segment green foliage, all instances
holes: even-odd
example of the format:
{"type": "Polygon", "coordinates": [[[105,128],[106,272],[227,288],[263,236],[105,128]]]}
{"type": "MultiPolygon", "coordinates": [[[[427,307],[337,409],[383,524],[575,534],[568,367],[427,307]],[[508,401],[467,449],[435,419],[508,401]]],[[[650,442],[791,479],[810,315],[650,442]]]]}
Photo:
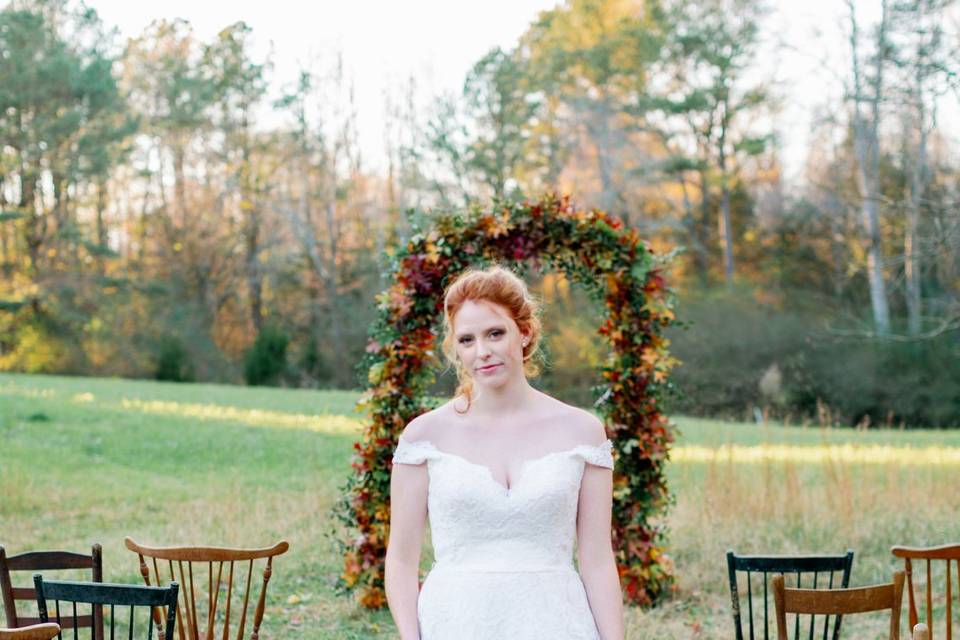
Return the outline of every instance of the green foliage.
{"type": "Polygon", "coordinates": [[[45,321],[37,320],[19,325],[14,331],[11,341],[14,347],[0,356],[0,371],[18,371],[28,373],[41,373],[62,372],[69,369],[71,358],[71,348],[45,321]]]}
{"type": "Polygon", "coordinates": [[[682,393],[674,405],[681,412],[706,416],[751,417],[753,407],[768,409],[775,418],[843,426],[857,424],[917,427],[943,427],[960,425],[960,355],[955,332],[920,342],[885,341],[845,335],[828,322],[829,312],[819,309],[758,303],[750,291],[692,292],[682,298],[679,312],[689,325],[689,329],[670,331],[673,351],[683,364],[675,369],[674,381],[682,393]]]}
{"type": "Polygon", "coordinates": [[[308,339],[306,346],[301,355],[298,361],[298,365],[301,371],[306,375],[310,377],[315,384],[322,384],[330,380],[332,373],[328,359],[321,348],[315,335],[308,339]]]}
{"type": "Polygon", "coordinates": [[[189,382],[194,380],[194,374],[190,356],[183,344],[177,337],[167,335],[160,340],[156,350],[155,361],[154,378],[161,381],[182,382],[189,382]]]}
{"type": "Polygon", "coordinates": [[[496,47],[474,65],[465,82],[463,93],[467,116],[472,124],[473,133],[464,152],[466,166],[480,176],[480,181],[489,188],[494,199],[499,200],[506,198],[517,199],[521,197],[516,180],[526,161],[530,124],[540,107],[539,100],[534,96],[525,64],[518,52],[506,52],[496,47]]]}
{"type": "Polygon", "coordinates": [[[267,324],[260,333],[251,348],[244,355],[244,376],[247,384],[254,386],[265,385],[276,385],[287,366],[286,353],[290,340],[288,335],[278,327],[267,324]]]}

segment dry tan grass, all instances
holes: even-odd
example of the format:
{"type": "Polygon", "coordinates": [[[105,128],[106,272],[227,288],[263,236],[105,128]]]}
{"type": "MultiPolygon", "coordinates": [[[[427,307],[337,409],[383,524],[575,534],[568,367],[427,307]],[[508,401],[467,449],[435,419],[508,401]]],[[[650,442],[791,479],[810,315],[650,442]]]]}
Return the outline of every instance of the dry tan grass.
{"type": "MultiPolygon", "coordinates": [[[[263,546],[286,537],[292,548],[276,562],[263,637],[338,640],[396,636],[388,611],[370,613],[331,593],[340,562],[326,536],[330,528],[330,509],[348,469],[352,435],[342,433],[357,417],[330,409],[334,402],[349,408],[350,401],[315,393],[256,389],[173,387],[129,382],[0,375],[0,435],[7,455],[0,461],[0,540],[11,551],[45,548],[86,548],[94,539],[104,545],[105,575],[112,580],[139,582],[135,556],[121,545],[127,534],[144,543],[263,546]],[[326,423],[311,417],[329,411],[334,417],[326,423]]],[[[676,596],[651,611],[627,609],[628,638],[728,638],[733,636],[724,552],[730,547],[741,553],[855,552],[853,585],[887,581],[899,566],[888,551],[895,543],[934,544],[960,540],[959,432],[913,433],[769,428],[679,419],[682,432],[667,473],[676,504],[667,517],[671,553],[678,573],[676,596]]],[[[857,616],[844,621],[844,638],[881,638],[886,623],[882,616],[857,616]]]]}

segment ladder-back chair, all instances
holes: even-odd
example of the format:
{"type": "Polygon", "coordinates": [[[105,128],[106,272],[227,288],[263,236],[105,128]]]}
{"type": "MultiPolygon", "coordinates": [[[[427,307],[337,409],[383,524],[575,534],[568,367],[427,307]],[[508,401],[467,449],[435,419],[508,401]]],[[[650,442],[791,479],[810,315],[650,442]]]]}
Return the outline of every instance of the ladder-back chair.
{"type": "MultiPolygon", "coordinates": [[[[36,551],[7,556],[4,547],[0,545],[0,586],[6,617],[6,626],[13,628],[35,625],[40,622],[40,617],[23,615],[18,612],[16,604],[17,600],[35,602],[36,596],[34,587],[14,587],[11,572],[27,572],[48,571],[71,570],[77,569],[90,571],[90,578],[95,582],[102,582],[103,577],[101,544],[93,544],[90,555],[63,551],[36,551]]],[[[87,628],[94,624],[94,619],[92,615],[79,617],[76,621],[80,628],[87,628]]],[[[96,640],[103,640],[103,627],[98,624],[95,635],[96,640]]],[[[67,624],[73,624],[73,619],[67,624]]]]}
{"type": "Polygon", "coordinates": [[[806,615],[838,616],[852,614],[886,610],[890,610],[889,640],[899,640],[900,615],[904,578],[903,572],[896,572],[892,583],[858,588],[828,589],[802,589],[786,588],[783,576],[774,576],[773,581],[773,588],[776,611],[778,640],[788,640],[787,614],[806,615]]]}
{"type": "MultiPolygon", "coordinates": [[[[178,585],[174,582],[167,587],[152,587],[135,585],[64,581],[45,581],[41,574],[35,574],[34,580],[40,617],[43,622],[50,622],[49,601],[54,603],[52,614],[60,626],[78,618],[78,605],[90,605],[91,611],[102,608],[104,628],[109,628],[108,637],[112,640],[115,636],[152,640],[155,620],[154,612],[164,607],[167,613],[164,627],[158,626],[158,636],[162,630],[168,638],[174,630],[178,585]],[[124,609],[128,612],[126,616],[126,633],[117,634],[118,627],[123,627],[124,609]],[[148,610],[142,612],[138,625],[137,607],[148,610]],[[61,611],[61,602],[69,606],[67,611],[61,611]]],[[[74,639],[79,638],[74,621],[74,639]]]]}
{"type": "MultiPolygon", "coordinates": [[[[791,575],[790,585],[797,587],[809,586],[813,588],[846,588],[849,584],[854,552],[850,550],[840,555],[738,555],[732,549],[726,553],[736,640],[744,640],[744,635],[742,623],[741,592],[738,586],[737,572],[745,574],[746,584],[746,615],[748,622],[748,639],[759,637],[769,640],[773,625],[769,618],[769,575],[791,575]],[[763,615],[763,636],[755,635],[754,584],[762,577],[763,615]]],[[[831,639],[839,639],[842,616],[837,616],[834,621],[831,639]]],[[[798,639],[802,636],[799,615],[795,623],[794,638],[798,639]]],[[[827,640],[829,619],[824,617],[822,639],[827,640]]],[[[810,639],[814,636],[815,619],[812,615],[809,622],[810,639]]],[[[759,603],[755,610],[761,611],[759,603]]],[[[760,588],[757,584],[758,596],[760,588]]]]}
{"type": "Polygon", "coordinates": [[[61,630],[60,626],[55,623],[41,623],[34,625],[11,629],[0,628],[0,640],[50,640],[60,634],[61,630]]]}
{"type": "Polygon", "coordinates": [[[933,547],[917,547],[895,546],[890,550],[894,556],[903,559],[908,594],[909,622],[911,626],[918,625],[918,615],[914,588],[915,584],[913,564],[913,560],[924,561],[925,567],[925,622],[929,630],[930,638],[934,638],[934,600],[932,591],[932,562],[945,561],[945,640],[952,640],[952,631],[953,613],[952,604],[953,596],[952,567],[957,566],[957,590],[958,608],[960,608],[960,544],[950,544],[933,547]]]}
{"type": "MultiPolygon", "coordinates": [[[[166,579],[179,580],[182,586],[180,599],[177,605],[180,622],[178,626],[179,640],[209,640],[215,637],[227,639],[231,636],[232,615],[240,608],[236,620],[236,640],[244,640],[255,561],[263,560],[262,583],[257,597],[250,628],[249,640],[258,640],[265,606],[267,587],[272,574],[273,558],[286,552],[290,545],[284,540],[268,548],[251,549],[212,547],[150,547],[142,545],[128,537],[124,540],[127,548],[138,554],[141,574],[146,584],[159,584],[166,579]],[[195,580],[194,573],[201,574],[206,571],[206,579],[195,580]],[[220,595],[225,590],[225,599],[221,607],[220,595]],[[206,613],[201,604],[206,600],[206,613]],[[203,618],[198,613],[198,602],[203,618]],[[215,634],[215,627],[222,629],[215,634]]],[[[174,640],[161,635],[160,640],[174,640]]]]}

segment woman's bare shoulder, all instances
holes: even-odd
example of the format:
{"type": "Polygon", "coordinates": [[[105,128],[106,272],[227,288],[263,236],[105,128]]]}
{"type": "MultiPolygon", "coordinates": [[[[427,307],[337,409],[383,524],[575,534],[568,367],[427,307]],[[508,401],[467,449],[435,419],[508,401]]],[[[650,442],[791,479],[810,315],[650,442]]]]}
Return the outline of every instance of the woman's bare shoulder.
{"type": "Polygon", "coordinates": [[[551,397],[547,396],[553,402],[550,411],[555,417],[555,424],[560,425],[568,433],[564,434],[568,440],[575,445],[583,444],[592,445],[602,444],[607,438],[602,421],[590,412],[578,407],[570,405],[551,397]]]}
{"type": "Polygon", "coordinates": [[[452,400],[418,416],[409,422],[404,429],[401,435],[406,441],[410,442],[427,441],[434,442],[441,426],[449,421],[452,410],[452,400]]]}

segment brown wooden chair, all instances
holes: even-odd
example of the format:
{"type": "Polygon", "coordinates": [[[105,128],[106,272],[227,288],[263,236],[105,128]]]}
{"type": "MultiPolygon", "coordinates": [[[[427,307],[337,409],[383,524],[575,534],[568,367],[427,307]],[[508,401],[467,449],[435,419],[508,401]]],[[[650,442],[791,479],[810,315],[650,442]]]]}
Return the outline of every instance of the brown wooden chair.
{"type": "MultiPolygon", "coordinates": [[[[142,545],[127,537],[124,542],[127,548],[138,554],[141,574],[147,585],[158,585],[168,581],[179,581],[181,595],[177,603],[178,635],[180,640],[210,640],[215,637],[229,638],[232,623],[237,625],[236,639],[244,640],[255,561],[263,559],[262,583],[257,597],[250,628],[249,640],[258,640],[265,606],[267,586],[272,574],[272,558],[286,552],[290,545],[283,540],[268,548],[248,549],[213,547],[150,547],[142,545]],[[226,595],[221,607],[220,597],[225,589],[226,595]],[[241,609],[235,619],[231,619],[237,608],[241,609]],[[215,633],[214,628],[221,625],[222,631],[215,633]],[[198,616],[198,602],[203,619],[198,616]],[[206,600],[206,613],[202,610],[206,600]],[[205,570],[206,580],[202,579],[205,570]],[[201,577],[195,580],[195,574],[201,577]]],[[[153,613],[160,623],[162,607],[153,613]]],[[[170,640],[160,634],[158,640],[170,640]]]]}
{"type": "Polygon", "coordinates": [[[956,562],[958,590],[958,606],[960,606],[960,544],[949,544],[932,547],[917,547],[895,546],[890,550],[894,556],[903,559],[908,592],[909,623],[912,627],[918,624],[918,615],[915,596],[913,566],[913,560],[925,561],[925,623],[933,639],[934,619],[932,584],[932,562],[945,560],[945,639],[952,640],[952,626],[953,616],[952,611],[953,587],[951,574],[954,560],[956,562]]]}
{"type": "Polygon", "coordinates": [[[0,628],[0,640],[50,640],[60,634],[61,628],[57,623],[42,623],[25,627],[10,629],[0,628]]]}
{"type": "MultiPolygon", "coordinates": [[[[36,602],[36,595],[34,587],[14,587],[12,581],[11,572],[28,572],[32,574],[38,571],[54,571],[79,569],[92,571],[84,578],[91,578],[95,582],[102,582],[103,578],[101,545],[93,543],[90,555],[61,551],[37,551],[24,553],[7,557],[4,547],[0,545],[0,586],[6,617],[7,627],[19,628],[37,624],[41,622],[39,617],[19,615],[15,604],[17,600],[36,602]]],[[[96,628],[95,638],[99,640],[103,638],[102,618],[94,624],[93,616],[82,616],[77,621],[80,628],[96,628]]],[[[67,624],[64,629],[72,628],[67,624]]]]}
{"type": "Polygon", "coordinates": [[[777,622],[778,640],[787,640],[788,636],[787,613],[800,615],[843,615],[891,609],[889,640],[899,640],[900,615],[904,578],[903,572],[896,572],[892,583],[860,588],[834,589],[786,589],[783,576],[774,576],[773,585],[777,622]]]}

